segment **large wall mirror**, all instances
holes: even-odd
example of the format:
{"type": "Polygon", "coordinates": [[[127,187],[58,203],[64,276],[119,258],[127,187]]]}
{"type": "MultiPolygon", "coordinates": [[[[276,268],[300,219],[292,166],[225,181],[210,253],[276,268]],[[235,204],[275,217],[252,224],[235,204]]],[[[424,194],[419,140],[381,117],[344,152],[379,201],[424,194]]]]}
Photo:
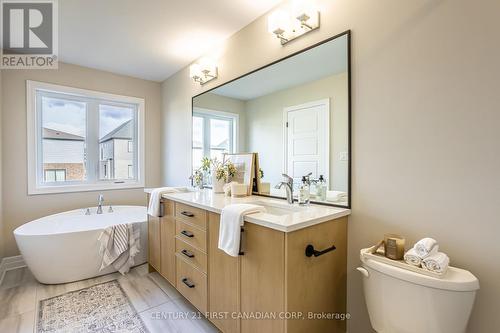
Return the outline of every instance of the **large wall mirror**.
{"type": "Polygon", "coordinates": [[[283,181],[282,173],[293,177],[296,196],[304,175],[310,175],[311,185],[311,202],[346,207],[350,206],[350,31],[341,34],[236,79],[197,96],[193,97],[193,169],[199,168],[203,157],[222,159],[223,153],[257,153],[262,176],[259,194],[282,198],[287,196],[284,189],[277,189],[276,185],[283,181]],[[321,185],[326,190],[326,194],[320,190],[321,185]]]}

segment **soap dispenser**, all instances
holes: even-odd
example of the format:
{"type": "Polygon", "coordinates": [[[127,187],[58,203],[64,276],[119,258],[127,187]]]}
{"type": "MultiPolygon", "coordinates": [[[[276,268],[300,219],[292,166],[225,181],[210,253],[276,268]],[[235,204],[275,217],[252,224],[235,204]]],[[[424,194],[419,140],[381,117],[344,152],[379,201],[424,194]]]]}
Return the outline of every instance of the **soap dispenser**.
{"type": "Polygon", "coordinates": [[[308,205],[310,202],[310,188],[308,179],[304,176],[302,178],[302,182],[299,187],[299,191],[298,200],[299,205],[308,205]]]}
{"type": "Polygon", "coordinates": [[[316,190],[316,195],[321,201],[325,201],[326,199],[327,185],[326,181],[323,176],[324,175],[320,175],[316,190]]]}

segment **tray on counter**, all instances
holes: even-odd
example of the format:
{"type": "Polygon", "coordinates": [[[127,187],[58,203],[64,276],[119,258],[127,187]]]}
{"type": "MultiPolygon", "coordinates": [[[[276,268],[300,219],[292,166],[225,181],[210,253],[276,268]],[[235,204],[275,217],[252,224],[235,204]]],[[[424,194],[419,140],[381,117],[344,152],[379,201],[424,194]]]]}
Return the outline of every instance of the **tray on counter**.
{"type": "Polygon", "coordinates": [[[446,275],[446,271],[442,273],[433,272],[422,268],[411,265],[407,263],[403,260],[395,260],[385,257],[383,250],[379,249],[376,253],[371,253],[372,247],[368,248],[360,250],[360,258],[363,262],[365,258],[366,259],[370,259],[384,263],[393,266],[411,271],[428,276],[437,278],[441,278],[446,275]]]}

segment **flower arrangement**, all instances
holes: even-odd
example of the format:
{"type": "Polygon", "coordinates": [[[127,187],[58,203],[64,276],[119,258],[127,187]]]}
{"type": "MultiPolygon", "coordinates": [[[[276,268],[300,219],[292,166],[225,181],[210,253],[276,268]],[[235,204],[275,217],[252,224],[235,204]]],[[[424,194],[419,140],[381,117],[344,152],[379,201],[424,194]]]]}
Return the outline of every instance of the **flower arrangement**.
{"type": "Polygon", "coordinates": [[[235,176],[237,172],[237,170],[233,163],[227,160],[223,162],[219,161],[216,157],[211,162],[212,168],[215,175],[216,180],[225,182],[225,183],[229,181],[229,179],[235,176]]]}
{"type": "Polygon", "coordinates": [[[205,172],[210,172],[211,160],[211,159],[207,157],[203,157],[201,161],[201,167],[200,169],[205,172]]]}
{"type": "Polygon", "coordinates": [[[199,169],[195,170],[193,174],[190,178],[193,182],[194,187],[203,188],[203,173],[200,167],[199,169]]]}
{"type": "Polygon", "coordinates": [[[202,188],[204,182],[204,178],[210,176],[212,172],[214,177],[213,186],[219,185],[220,188],[220,184],[215,184],[215,180],[219,183],[223,184],[228,182],[232,177],[235,177],[238,171],[234,164],[228,160],[224,161],[219,161],[217,158],[211,159],[207,157],[203,157],[201,161],[201,166],[197,169],[196,169],[191,177],[194,186],[202,188]]]}

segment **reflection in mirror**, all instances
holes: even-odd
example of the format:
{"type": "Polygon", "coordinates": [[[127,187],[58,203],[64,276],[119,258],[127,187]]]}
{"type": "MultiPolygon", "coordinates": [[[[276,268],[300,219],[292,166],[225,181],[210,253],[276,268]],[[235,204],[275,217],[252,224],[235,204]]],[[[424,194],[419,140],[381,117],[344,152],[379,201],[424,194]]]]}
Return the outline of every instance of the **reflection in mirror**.
{"type": "Polygon", "coordinates": [[[201,159],[205,157],[221,159],[224,153],[254,152],[258,154],[262,179],[259,194],[281,197],[286,197],[285,189],[278,189],[276,185],[283,181],[283,173],[292,176],[294,183],[294,195],[296,199],[305,180],[310,187],[311,201],[344,206],[348,206],[349,176],[349,77],[348,59],[349,55],[349,34],[345,33],[309,49],[202,94],[193,98],[193,169],[201,167],[201,159]]]}

